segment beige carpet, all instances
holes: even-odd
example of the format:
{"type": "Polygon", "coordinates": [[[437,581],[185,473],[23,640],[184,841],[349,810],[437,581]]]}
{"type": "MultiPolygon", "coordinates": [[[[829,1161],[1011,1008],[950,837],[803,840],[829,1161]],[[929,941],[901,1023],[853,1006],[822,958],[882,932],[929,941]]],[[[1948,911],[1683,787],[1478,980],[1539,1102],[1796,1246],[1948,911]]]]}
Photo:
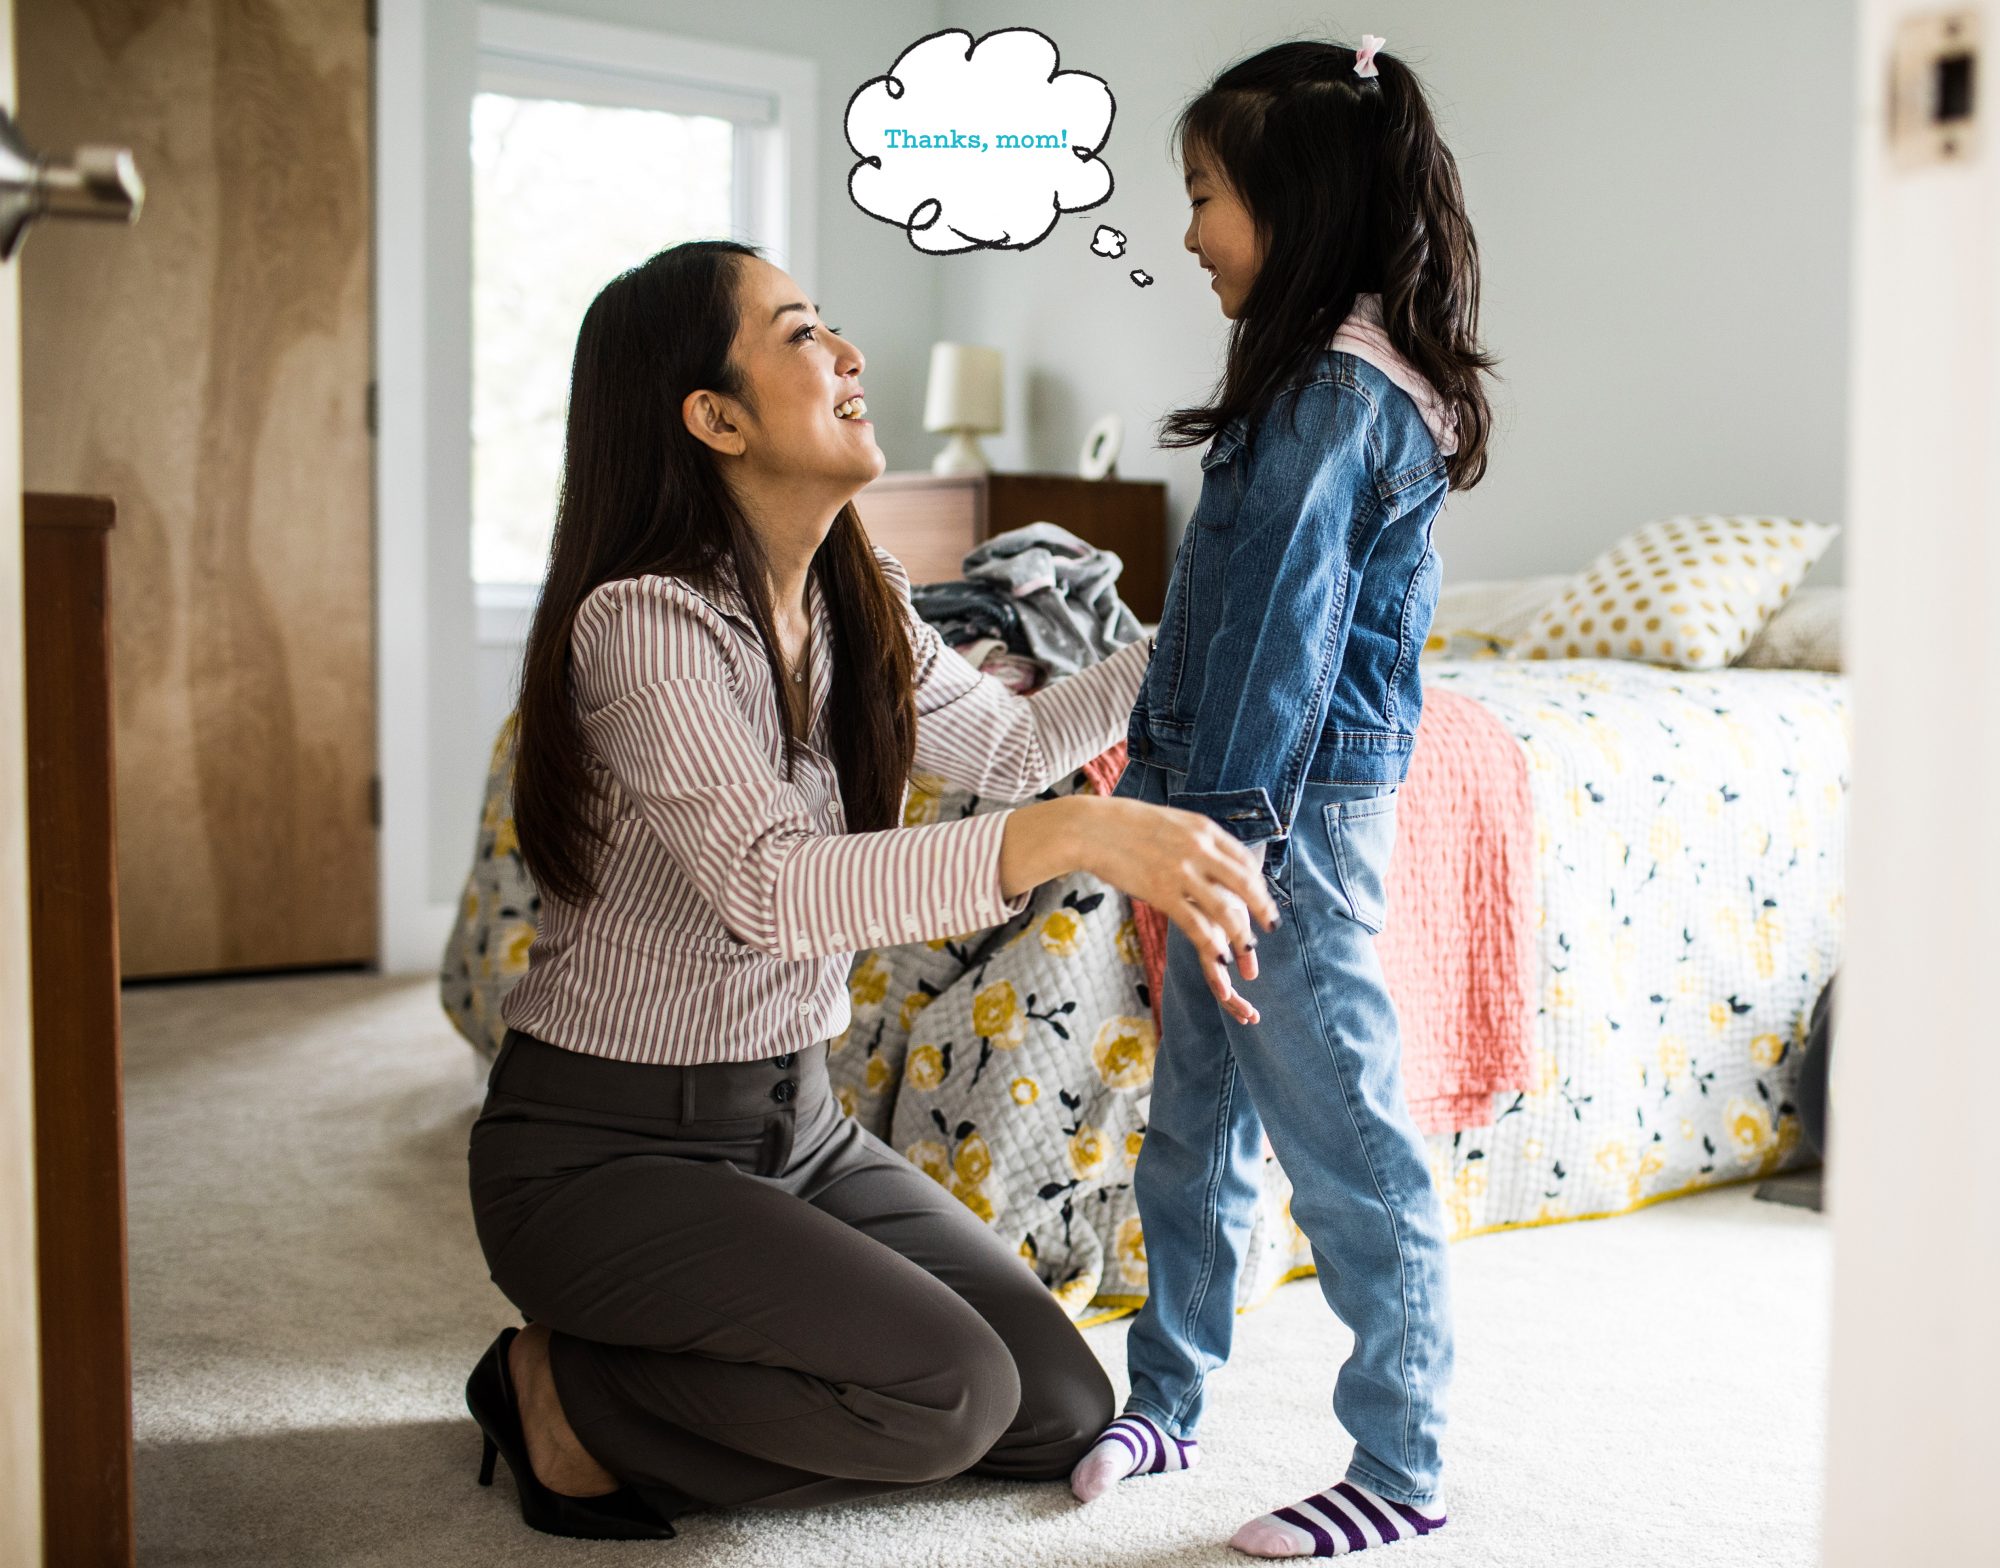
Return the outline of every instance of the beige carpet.
{"type": "MultiPolygon", "coordinates": [[[[1221,1544],[1241,1520],[1331,1480],[1346,1448],[1329,1410],[1329,1385],[1346,1340],[1309,1281],[1288,1286],[1242,1322],[1234,1364],[1215,1381],[1202,1468],[1190,1476],[1132,1484],[1086,1512],[1061,1488],[956,1481],[913,1496],[800,1515],[729,1514],[687,1520],[680,1541],[626,1545],[553,1541],[521,1525],[505,1475],[489,1492],[474,1485],[479,1440],[461,1402],[464,1374],[509,1313],[483,1273],[464,1191],[464,1144],[478,1094],[472,1056],[443,1023],[431,984],[345,976],[137,989],[127,994],[129,1145],[141,1560],[148,1565],[459,1565],[683,1563],[708,1568],[965,1565],[1098,1568],[1245,1563],[1221,1544]]],[[[1817,1214],[1755,1201],[1740,1187],[1614,1220],[1478,1238],[1454,1250],[1460,1348],[1449,1455],[1450,1532],[1391,1561],[1563,1568],[1807,1565],[1817,1560],[1830,1237],[1817,1214]]],[[[1122,1388],[1123,1324],[1089,1332],[1122,1388]]]]}

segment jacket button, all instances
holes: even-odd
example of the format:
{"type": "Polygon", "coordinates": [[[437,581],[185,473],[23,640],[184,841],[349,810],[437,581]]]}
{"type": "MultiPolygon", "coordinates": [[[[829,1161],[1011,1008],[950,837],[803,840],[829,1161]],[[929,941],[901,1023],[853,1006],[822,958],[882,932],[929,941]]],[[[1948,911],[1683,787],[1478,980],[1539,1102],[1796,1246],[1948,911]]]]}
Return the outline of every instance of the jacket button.
{"type": "Polygon", "coordinates": [[[787,1103],[792,1100],[796,1091],[796,1086],[793,1080],[787,1079],[778,1083],[772,1090],[772,1099],[781,1104],[787,1103]]]}
{"type": "Polygon", "coordinates": [[[793,1062],[795,1058],[792,1053],[786,1053],[773,1058],[774,1064],[779,1069],[788,1068],[793,1062]]]}

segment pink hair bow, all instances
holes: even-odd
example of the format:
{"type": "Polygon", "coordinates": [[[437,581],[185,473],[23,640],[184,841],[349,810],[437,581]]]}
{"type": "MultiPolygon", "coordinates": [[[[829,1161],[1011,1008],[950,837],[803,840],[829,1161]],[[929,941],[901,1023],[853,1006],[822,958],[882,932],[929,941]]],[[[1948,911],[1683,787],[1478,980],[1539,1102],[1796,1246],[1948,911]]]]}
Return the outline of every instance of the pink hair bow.
{"type": "Polygon", "coordinates": [[[1376,53],[1386,45],[1386,38],[1363,33],[1360,47],[1357,51],[1353,71],[1360,78],[1376,78],[1379,74],[1375,61],[1376,53]]]}

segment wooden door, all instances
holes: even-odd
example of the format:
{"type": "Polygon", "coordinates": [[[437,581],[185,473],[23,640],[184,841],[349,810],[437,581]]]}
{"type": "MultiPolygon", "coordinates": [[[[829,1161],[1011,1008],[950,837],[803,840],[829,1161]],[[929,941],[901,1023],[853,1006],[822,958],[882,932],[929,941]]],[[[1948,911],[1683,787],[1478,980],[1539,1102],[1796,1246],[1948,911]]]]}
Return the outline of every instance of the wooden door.
{"type": "Polygon", "coordinates": [[[22,124],[37,146],[111,141],[132,148],[149,186],[144,222],[112,243],[86,228],[45,226],[21,259],[26,481],[31,488],[112,496],[120,519],[113,541],[121,943],[127,977],[366,962],[375,954],[375,873],[369,382],[368,42],[363,0],[27,0],[18,17],[22,124]]]}

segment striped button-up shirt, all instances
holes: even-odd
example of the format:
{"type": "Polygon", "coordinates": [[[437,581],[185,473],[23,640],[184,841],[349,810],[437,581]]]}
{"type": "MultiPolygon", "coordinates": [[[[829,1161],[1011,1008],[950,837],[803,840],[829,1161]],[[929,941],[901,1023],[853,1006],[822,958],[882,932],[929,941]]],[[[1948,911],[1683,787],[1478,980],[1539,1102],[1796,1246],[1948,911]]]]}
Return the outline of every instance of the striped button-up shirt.
{"type": "MultiPolygon", "coordinates": [[[[827,728],[833,632],[815,581],[810,580],[810,722],[795,776],[785,777],[781,721],[763,644],[740,599],[723,589],[711,598],[675,577],[645,576],[602,585],[580,607],[572,635],[572,685],[600,798],[596,819],[606,836],[594,896],[579,907],[545,894],[528,972],[504,1000],[508,1024],[556,1046],[624,1060],[671,1064],[752,1060],[797,1052],[848,1027],[847,973],[856,950],[969,932],[1005,921],[1028,902],[1003,896],[997,871],[1008,811],[875,832],[847,833],[827,728]]],[[[916,770],[985,796],[1014,801],[1037,794],[1121,740],[1146,667],[1149,639],[1024,698],[966,663],[911,609],[906,571],[881,549],[875,554],[901,599],[915,654],[916,770]]]]}

